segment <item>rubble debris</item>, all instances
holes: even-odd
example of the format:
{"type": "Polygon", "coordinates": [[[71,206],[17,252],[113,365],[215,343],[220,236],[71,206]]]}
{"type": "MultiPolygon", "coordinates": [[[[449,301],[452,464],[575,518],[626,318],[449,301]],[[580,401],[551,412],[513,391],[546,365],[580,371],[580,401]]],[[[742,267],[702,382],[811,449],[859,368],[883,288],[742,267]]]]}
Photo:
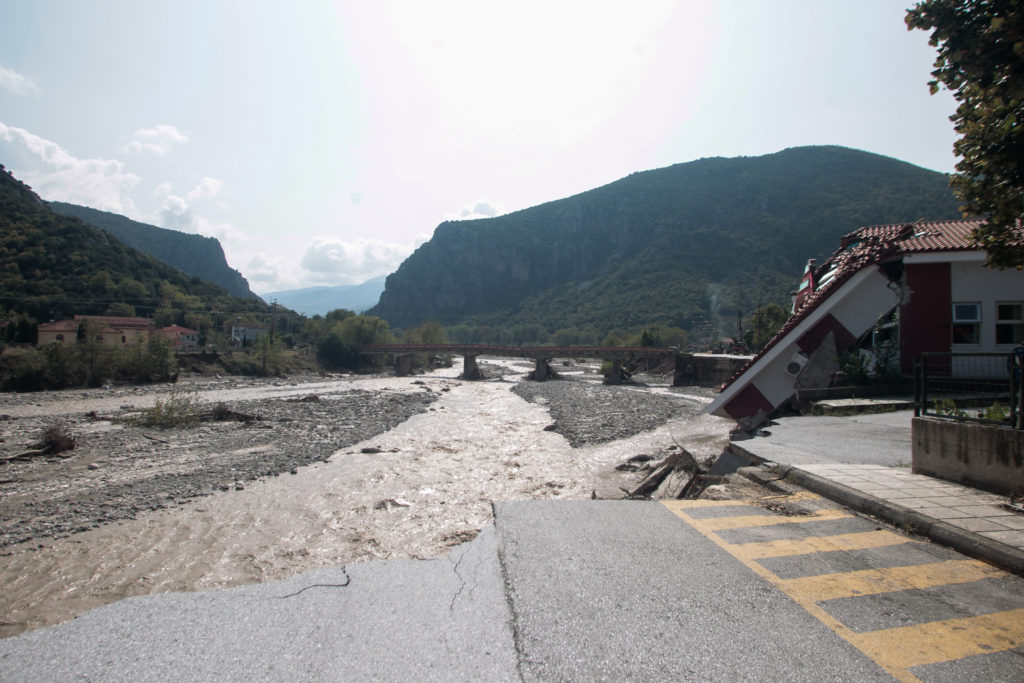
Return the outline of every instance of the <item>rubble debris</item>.
{"type": "Polygon", "coordinates": [[[392,508],[406,508],[411,507],[411,503],[400,499],[392,498],[386,498],[374,504],[374,509],[379,510],[385,510],[390,512],[392,508]]]}
{"type": "Polygon", "coordinates": [[[284,399],[288,402],[299,402],[303,403],[318,402],[321,400],[320,396],[317,394],[309,394],[305,396],[300,398],[284,399]]]}
{"type": "Polygon", "coordinates": [[[233,411],[226,405],[222,403],[218,403],[209,411],[204,411],[199,414],[199,420],[204,422],[211,421],[235,421],[242,422],[247,424],[256,421],[260,420],[260,416],[233,411]]]}

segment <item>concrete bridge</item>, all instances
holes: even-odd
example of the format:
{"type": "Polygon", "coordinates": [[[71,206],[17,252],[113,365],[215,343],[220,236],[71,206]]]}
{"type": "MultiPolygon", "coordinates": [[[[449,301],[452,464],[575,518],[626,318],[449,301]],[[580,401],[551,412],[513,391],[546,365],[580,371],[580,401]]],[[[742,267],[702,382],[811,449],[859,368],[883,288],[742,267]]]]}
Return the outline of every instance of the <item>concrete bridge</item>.
{"type": "Polygon", "coordinates": [[[487,345],[450,344],[446,345],[384,345],[362,346],[357,349],[359,353],[370,355],[389,355],[395,357],[395,374],[400,376],[410,374],[413,355],[462,355],[464,359],[462,378],[470,380],[484,379],[475,359],[480,356],[527,358],[535,361],[535,368],[530,378],[540,382],[557,376],[550,366],[552,360],[558,358],[586,358],[612,361],[612,369],[605,382],[613,384],[622,382],[625,377],[623,363],[632,360],[674,360],[673,386],[715,386],[723,382],[750,358],[743,356],[727,356],[720,354],[692,354],[681,352],[676,348],[632,347],[518,347],[487,345]]]}

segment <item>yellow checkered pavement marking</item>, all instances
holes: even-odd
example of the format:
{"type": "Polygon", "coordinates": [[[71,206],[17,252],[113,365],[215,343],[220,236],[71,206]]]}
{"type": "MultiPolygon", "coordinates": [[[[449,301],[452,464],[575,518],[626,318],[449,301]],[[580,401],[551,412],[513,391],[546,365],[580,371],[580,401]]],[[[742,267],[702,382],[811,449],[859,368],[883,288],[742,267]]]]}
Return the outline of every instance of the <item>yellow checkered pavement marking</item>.
{"type": "MultiPolygon", "coordinates": [[[[1024,609],[1011,610],[978,616],[925,623],[911,626],[856,633],[818,605],[822,601],[972,582],[1006,574],[980,561],[967,559],[785,579],[778,576],[760,564],[760,559],[807,555],[820,552],[852,551],[919,542],[889,531],[882,530],[798,539],[731,544],[717,533],[725,530],[846,518],[853,515],[841,510],[818,510],[809,515],[789,516],[779,514],[749,515],[700,519],[687,513],[695,509],[734,506],[756,506],[756,502],[739,500],[715,501],[662,501],[668,509],[763,578],[775,585],[794,601],[900,681],[921,683],[909,670],[913,667],[1002,651],[1024,646],[1024,609]]],[[[804,493],[763,498],[760,502],[781,504],[818,498],[816,494],[804,493]]]]}
{"type": "Polygon", "coordinates": [[[784,557],[822,552],[862,550],[901,544],[911,542],[909,538],[895,533],[883,530],[842,534],[833,536],[746,543],[733,546],[737,552],[751,559],[760,559],[776,557],[784,557]]]}
{"type": "Polygon", "coordinates": [[[812,602],[906,590],[920,589],[975,581],[1000,575],[1002,571],[976,560],[962,560],[920,565],[900,566],[780,580],[780,586],[789,593],[796,594],[812,602]]]}

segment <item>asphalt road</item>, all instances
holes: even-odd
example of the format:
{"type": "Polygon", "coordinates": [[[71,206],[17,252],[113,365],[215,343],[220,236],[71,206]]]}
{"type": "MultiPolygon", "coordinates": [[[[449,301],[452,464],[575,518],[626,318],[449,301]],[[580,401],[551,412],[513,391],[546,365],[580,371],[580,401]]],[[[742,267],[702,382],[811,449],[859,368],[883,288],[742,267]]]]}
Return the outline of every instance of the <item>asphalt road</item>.
{"type": "Polygon", "coordinates": [[[751,503],[740,501],[537,501],[496,503],[496,524],[443,558],[364,563],[312,572],[278,582],[217,591],[132,598],[89,612],[70,622],[0,641],[0,681],[108,680],[484,680],[569,681],[618,680],[785,681],[1020,680],[1024,671],[1024,581],[940,547],[917,541],[810,495],[751,503]]]}
{"type": "Polygon", "coordinates": [[[816,463],[872,464],[893,467],[909,467],[911,460],[911,423],[914,411],[904,411],[844,416],[795,416],[776,419],[757,436],[737,443],[741,448],[767,460],[789,465],[816,463]]]}

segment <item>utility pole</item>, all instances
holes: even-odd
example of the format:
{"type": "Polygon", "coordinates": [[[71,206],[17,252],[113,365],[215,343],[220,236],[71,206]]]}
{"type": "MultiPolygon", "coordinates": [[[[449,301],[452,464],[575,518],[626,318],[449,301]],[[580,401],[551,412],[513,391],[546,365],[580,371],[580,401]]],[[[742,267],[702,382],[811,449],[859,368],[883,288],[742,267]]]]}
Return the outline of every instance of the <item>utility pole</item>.
{"type": "Polygon", "coordinates": [[[272,302],[272,318],[270,334],[271,341],[273,342],[275,338],[276,328],[277,306],[277,299],[275,298],[272,302]]]}

